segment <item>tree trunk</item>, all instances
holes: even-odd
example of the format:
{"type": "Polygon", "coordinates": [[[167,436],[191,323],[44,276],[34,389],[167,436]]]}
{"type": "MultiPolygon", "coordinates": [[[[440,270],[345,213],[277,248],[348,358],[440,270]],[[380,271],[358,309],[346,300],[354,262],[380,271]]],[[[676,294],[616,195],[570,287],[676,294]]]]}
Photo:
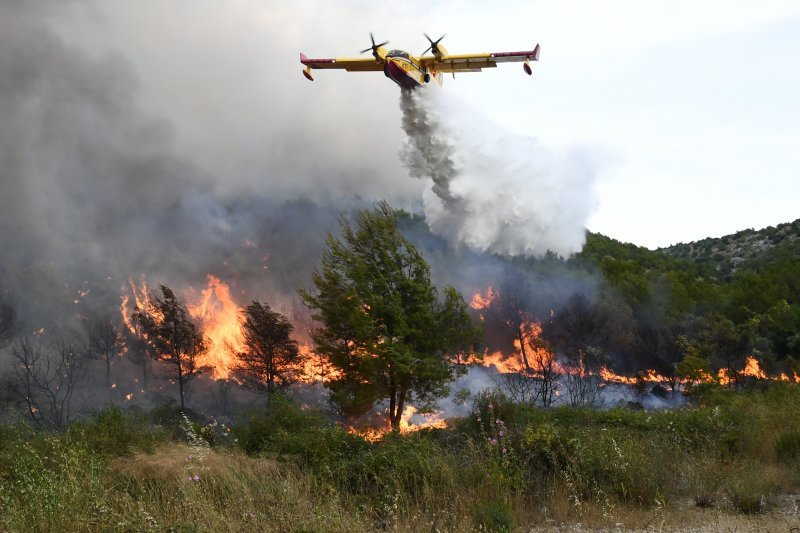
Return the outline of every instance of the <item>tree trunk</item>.
{"type": "Polygon", "coordinates": [[[520,350],[523,360],[525,367],[526,372],[530,372],[531,368],[528,360],[527,353],[525,346],[524,329],[524,323],[520,323],[517,332],[517,339],[520,344],[520,350]]]}
{"type": "Polygon", "coordinates": [[[393,431],[398,430],[395,426],[396,411],[397,397],[396,398],[397,393],[396,389],[394,385],[392,385],[390,390],[389,399],[390,399],[389,416],[390,424],[393,431]]]}
{"type": "Polygon", "coordinates": [[[402,415],[404,410],[405,391],[401,391],[397,396],[396,402],[393,394],[390,400],[390,419],[392,431],[399,432],[402,419],[402,415]]]}
{"type": "Polygon", "coordinates": [[[268,387],[268,393],[272,394],[274,387],[274,372],[272,359],[270,358],[268,365],[268,379],[267,383],[268,387]]]}
{"type": "Polygon", "coordinates": [[[178,371],[179,391],[181,411],[185,411],[184,390],[184,381],[183,376],[182,369],[180,364],[177,365],[178,371]]]}

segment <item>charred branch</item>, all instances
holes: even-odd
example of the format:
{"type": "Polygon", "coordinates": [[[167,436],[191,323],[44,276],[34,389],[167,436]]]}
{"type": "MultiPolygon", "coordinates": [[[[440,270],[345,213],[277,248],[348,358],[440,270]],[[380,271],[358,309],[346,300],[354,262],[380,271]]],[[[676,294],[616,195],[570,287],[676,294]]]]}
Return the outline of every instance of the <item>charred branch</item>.
{"type": "Polygon", "coordinates": [[[63,429],[72,419],[74,394],[85,374],[81,362],[80,351],[75,344],[63,340],[56,343],[55,348],[47,349],[25,338],[12,346],[12,355],[14,366],[14,375],[18,397],[33,422],[57,429],[63,429]]]}

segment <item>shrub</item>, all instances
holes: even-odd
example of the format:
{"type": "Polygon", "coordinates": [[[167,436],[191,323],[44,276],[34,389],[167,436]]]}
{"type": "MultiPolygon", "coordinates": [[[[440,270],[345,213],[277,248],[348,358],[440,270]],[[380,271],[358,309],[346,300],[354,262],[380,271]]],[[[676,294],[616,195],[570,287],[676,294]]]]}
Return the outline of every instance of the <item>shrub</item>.
{"type": "Polygon", "coordinates": [[[793,431],[786,431],[780,434],[777,439],[774,446],[776,456],[787,463],[800,464],[800,431],[795,430],[793,431]]]}
{"type": "Polygon", "coordinates": [[[666,488],[669,484],[670,466],[674,460],[674,450],[671,445],[664,446],[650,438],[638,434],[627,435],[620,431],[588,431],[580,432],[575,439],[574,453],[567,468],[577,488],[584,497],[601,501],[612,495],[624,503],[647,507],[663,500],[666,495],[666,488]]]}
{"type": "Polygon", "coordinates": [[[487,502],[480,502],[475,505],[472,512],[473,520],[482,530],[494,532],[511,532],[513,525],[513,518],[511,506],[506,502],[491,501],[487,502]]]}
{"type": "Polygon", "coordinates": [[[738,511],[745,514],[755,514],[765,510],[767,497],[775,490],[775,481],[771,473],[761,465],[755,464],[748,464],[737,469],[729,475],[726,485],[726,494],[733,508],[738,511]]]}
{"type": "Polygon", "coordinates": [[[148,452],[152,452],[156,443],[166,437],[166,432],[154,428],[143,414],[137,411],[123,412],[118,406],[111,406],[96,414],[93,419],[87,422],[75,423],[69,428],[68,435],[72,441],[81,442],[94,452],[114,456],[129,456],[135,448],[148,452]]]}
{"type": "Polygon", "coordinates": [[[335,481],[344,489],[356,494],[369,495],[402,493],[412,500],[444,493],[451,493],[457,482],[457,467],[439,446],[422,435],[414,434],[404,436],[390,434],[380,443],[353,456],[347,461],[334,466],[338,471],[332,472],[335,481]]]}
{"type": "Polygon", "coordinates": [[[530,472],[547,475],[551,475],[559,471],[568,464],[570,458],[574,452],[574,441],[565,435],[563,431],[550,422],[546,422],[538,425],[526,427],[520,437],[519,452],[522,459],[527,465],[530,472]]]}
{"type": "Polygon", "coordinates": [[[704,508],[713,507],[718,499],[720,489],[727,475],[723,465],[713,457],[701,452],[694,458],[688,458],[680,463],[687,481],[687,488],[696,506],[704,508]]]}
{"type": "Polygon", "coordinates": [[[94,511],[95,502],[102,500],[103,475],[105,464],[100,457],[86,447],[59,437],[38,435],[26,440],[20,440],[9,445],[0,456],[0,505],[3,511],[0,515],[0,530],[53,531],[72,529],[64,524],[85,524],[94,511]]]}
{"type": "Polygon", "coordinates": [[[522,407],[500,392],[487,390],[480,393],[473,402],[473,416],[469,418],[470,429],[476,433],[478,432],[478,427],[482,422],[484,431],[488,431],[490,422],[498,418],[505,421],[506,424],[512,424],[517,421],[517,416],[522,407]]]}
{"type": "Polygon", "coordinates": [[[336,426],[317,410],[301,408],[286,398],[276,395],[271,398],[267,407],[264,411],[252,413],[246,424],[234,427],[233,434],[244,451],[249,454],[264,454],[292,461],[302,466],[320,469],[330,469],[331,465],[348,458],[369,447],[368,443],[358,435],[351,434],[336,426]]]}

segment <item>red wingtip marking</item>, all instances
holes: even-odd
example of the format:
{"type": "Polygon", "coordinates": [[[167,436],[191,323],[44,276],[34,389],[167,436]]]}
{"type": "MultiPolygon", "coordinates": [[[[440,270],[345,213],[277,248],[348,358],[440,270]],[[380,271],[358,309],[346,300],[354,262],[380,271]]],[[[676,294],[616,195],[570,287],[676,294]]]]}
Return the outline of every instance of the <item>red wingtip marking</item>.
{"type": "Polygon", "coordinates": [[[540,52],[540,45],[538,44],[534,47],[533,58],[531,59],[538,61],[540,52]]]}
{"type": "Polygon", "coordinates": [[[300,62],[303,63],[309,58],[305,55],[305,54],[301,52],[300,55],[300,62]]]}

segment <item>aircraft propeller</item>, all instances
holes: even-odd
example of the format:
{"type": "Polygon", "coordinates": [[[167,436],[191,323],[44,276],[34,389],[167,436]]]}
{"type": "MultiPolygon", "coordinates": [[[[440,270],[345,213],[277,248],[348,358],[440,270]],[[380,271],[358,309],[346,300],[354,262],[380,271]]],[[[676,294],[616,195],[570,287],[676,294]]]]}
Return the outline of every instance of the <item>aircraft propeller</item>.
{"type": "Polygon", "coordinates": [[[438,45],[441,40],[447,35],[443,34],[440,38],[435,41],[425,33],[424,35],[430,43],[430,46],[420,55],[423,55],[430,50],[436,55],[439,55],[439,50],[438,45]]]}
{"type": "Polygon", "coordinates": [[[378,48],[388,44],[388,41],[378,44],[375,43],[374,36],[370,31],[370,37],[372,44],[372,46],[361,51],[362,54],[367,52],[371,50],[373,55],[376,59],[380,59],[378,52],[378,48]]]}

